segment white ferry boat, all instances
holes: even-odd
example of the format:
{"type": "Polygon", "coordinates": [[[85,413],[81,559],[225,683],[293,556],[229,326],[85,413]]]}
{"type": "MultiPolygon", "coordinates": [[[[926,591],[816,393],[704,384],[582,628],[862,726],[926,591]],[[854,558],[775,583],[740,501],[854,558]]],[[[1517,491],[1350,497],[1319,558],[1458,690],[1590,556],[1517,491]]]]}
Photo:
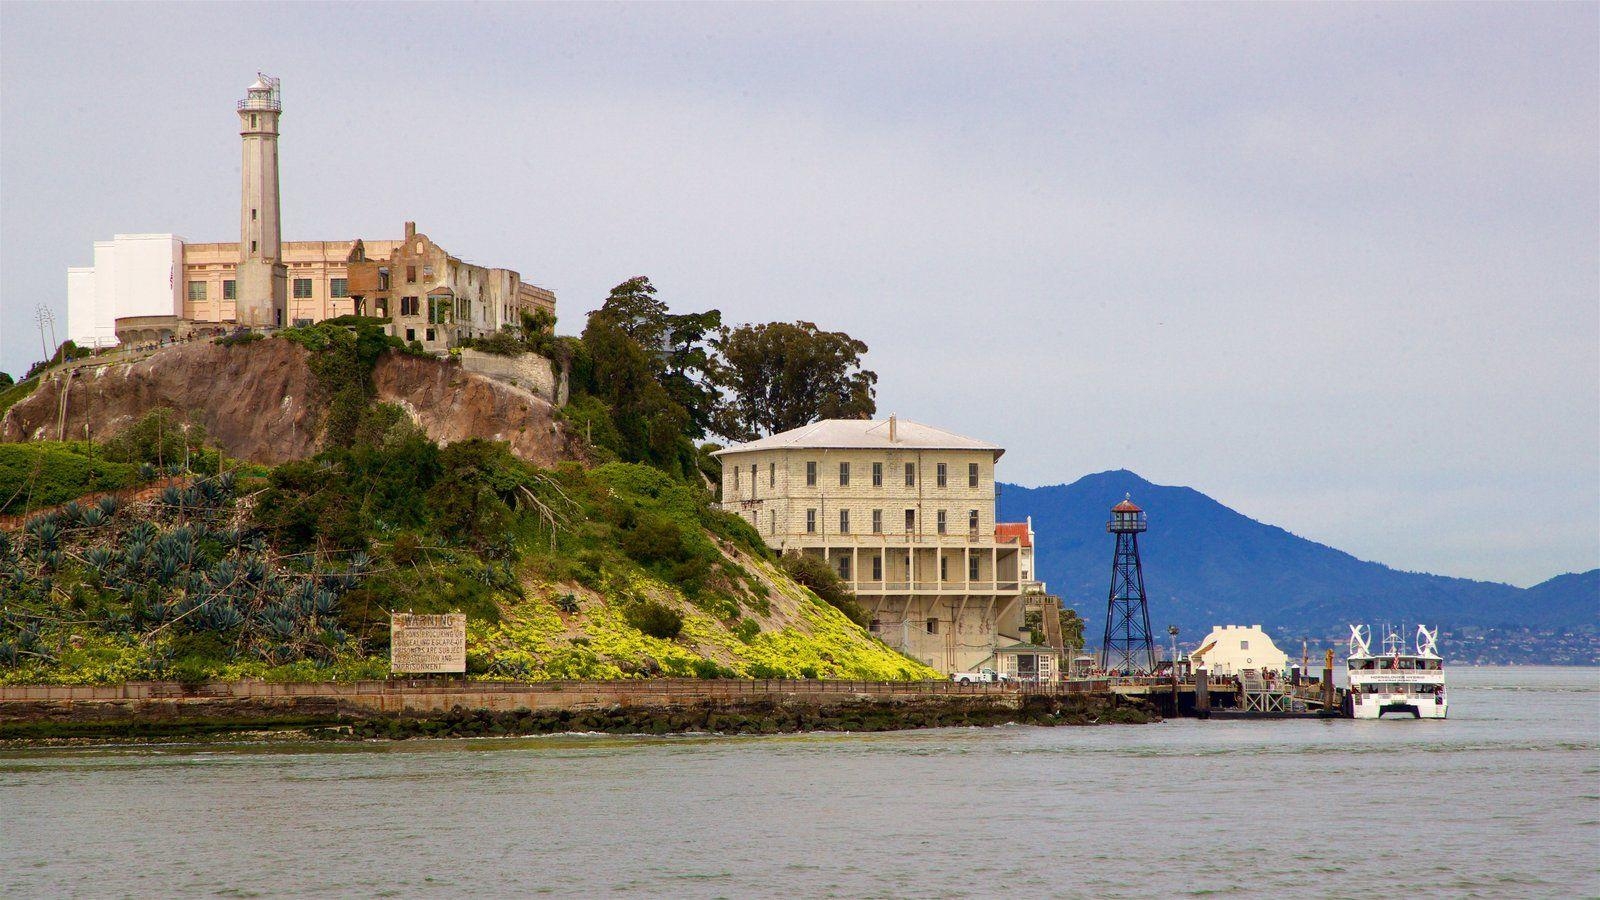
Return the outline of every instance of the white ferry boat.
{"type": "Polygon", "coordinates": [[[1405,642],[1398,632],[1388,631],[1383,641],[1383,652],[1375,655],[1370,648],[1371,632],[1367,625],[1352,625],[1347,664],[1351,713],[1355,719],[1377,719],[1386,714],[1409,714],[1415,718],[1445,719],[1448,707],[1442,659],[1437,651],[1436,637],[1437,631],[1418,625],[1413,652],[1405,647],[1405,642]]]}

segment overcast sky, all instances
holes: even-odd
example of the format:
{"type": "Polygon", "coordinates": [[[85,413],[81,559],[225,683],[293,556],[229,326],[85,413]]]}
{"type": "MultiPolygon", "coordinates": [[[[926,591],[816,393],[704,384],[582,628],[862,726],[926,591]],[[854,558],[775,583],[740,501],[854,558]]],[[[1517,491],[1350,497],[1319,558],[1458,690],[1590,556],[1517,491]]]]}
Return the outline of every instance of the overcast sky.
{"type": "Polygon", "coordinates": [[[239,144],[234,105],[259,69],[283,78],[282,196],[285,240],[395,238],[407,219],[464,260],[514,268],[558,293],[562,331],[575,332],[613,284],[644,273],[676,309],[720,308],[728,321],[811,320],[869,342],[881,410],[1004,443],[1001,478],[1037,486],[1123,466],[1161,483],[1191,485],[1256,518],[1396,567],[1525,584],[1600,561],[1600,4],[1047,6],[288,5],[0,4],[0,368],[17,374],[41,355],[31,309],[44,302],[65,322],[65,268],[92,263],[92,241],[121,232],[173,232],[193,241],[238,240],[239,144]]]}

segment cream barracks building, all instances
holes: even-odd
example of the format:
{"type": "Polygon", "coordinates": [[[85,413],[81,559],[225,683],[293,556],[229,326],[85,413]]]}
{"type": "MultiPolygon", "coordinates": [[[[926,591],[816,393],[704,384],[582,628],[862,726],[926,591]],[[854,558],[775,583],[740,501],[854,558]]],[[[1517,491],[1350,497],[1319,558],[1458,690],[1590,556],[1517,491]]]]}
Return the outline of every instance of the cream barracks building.
{"type": "Polygon", "coordinates": [[[872,616],[872,631],[888,643],[946,673],[970,670],[1023,638],[1022,596],[1031,579],[1032,528],[1025,548],[1014,527],[995,523],[995,463],[1004,451],[1000,446],[891,416],[888,420],[828,420],[717,451],[723,466],[721,508],[745,517],[776,551],[821,556],[839,573],[872,616]]]}
{"type": "Polygon", "coordinates": [[[93,265],[68,269],[68,337],[81,346],[96,348],[220,330],[233,325],[269,327],[303,324],[352,313],[388,317],[390,333],[436,352],[522,322],[522,314],[542,310],[554,314],[555,294],[525,282],[515,270],[475,266],[451,255],[407,222],[399,239],[282,242],[279,205],[278,136],[282,107],[277,79],[261,76],[236,106],[243,149],[239,242],[193,244],[173,234],[122,234],[94,244],[93,265]]]}

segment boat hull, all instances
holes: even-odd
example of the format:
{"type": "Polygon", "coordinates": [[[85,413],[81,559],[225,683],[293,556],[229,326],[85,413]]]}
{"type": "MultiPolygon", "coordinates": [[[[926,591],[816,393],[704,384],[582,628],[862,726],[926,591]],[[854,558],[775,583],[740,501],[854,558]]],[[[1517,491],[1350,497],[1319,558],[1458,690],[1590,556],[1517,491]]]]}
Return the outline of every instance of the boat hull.
{"type": "Polygon", "coordinates": [[[1352,700],[1351,709],[1352,717],[1356,719],[1405,718],[1432,719],[1447,719],[1448,702],[1439,702],[1432,696],[1369,694],[1352,700]]]}

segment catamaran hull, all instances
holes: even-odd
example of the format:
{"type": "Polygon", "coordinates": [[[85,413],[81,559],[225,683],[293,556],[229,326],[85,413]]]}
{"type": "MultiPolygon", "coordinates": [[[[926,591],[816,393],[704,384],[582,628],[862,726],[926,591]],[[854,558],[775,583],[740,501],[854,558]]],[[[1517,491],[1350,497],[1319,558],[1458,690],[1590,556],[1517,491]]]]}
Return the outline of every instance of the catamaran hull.
{"type": "Polygon", "coordinates": [[[1430,719],[1447,719],[1448,702],[1437,702],[1434,698],[1399,695],[1378,695],[1361,696],[1352,702],[1352,717],[1356,719],[1376,719],[1392,717],[1430,719]]]}

